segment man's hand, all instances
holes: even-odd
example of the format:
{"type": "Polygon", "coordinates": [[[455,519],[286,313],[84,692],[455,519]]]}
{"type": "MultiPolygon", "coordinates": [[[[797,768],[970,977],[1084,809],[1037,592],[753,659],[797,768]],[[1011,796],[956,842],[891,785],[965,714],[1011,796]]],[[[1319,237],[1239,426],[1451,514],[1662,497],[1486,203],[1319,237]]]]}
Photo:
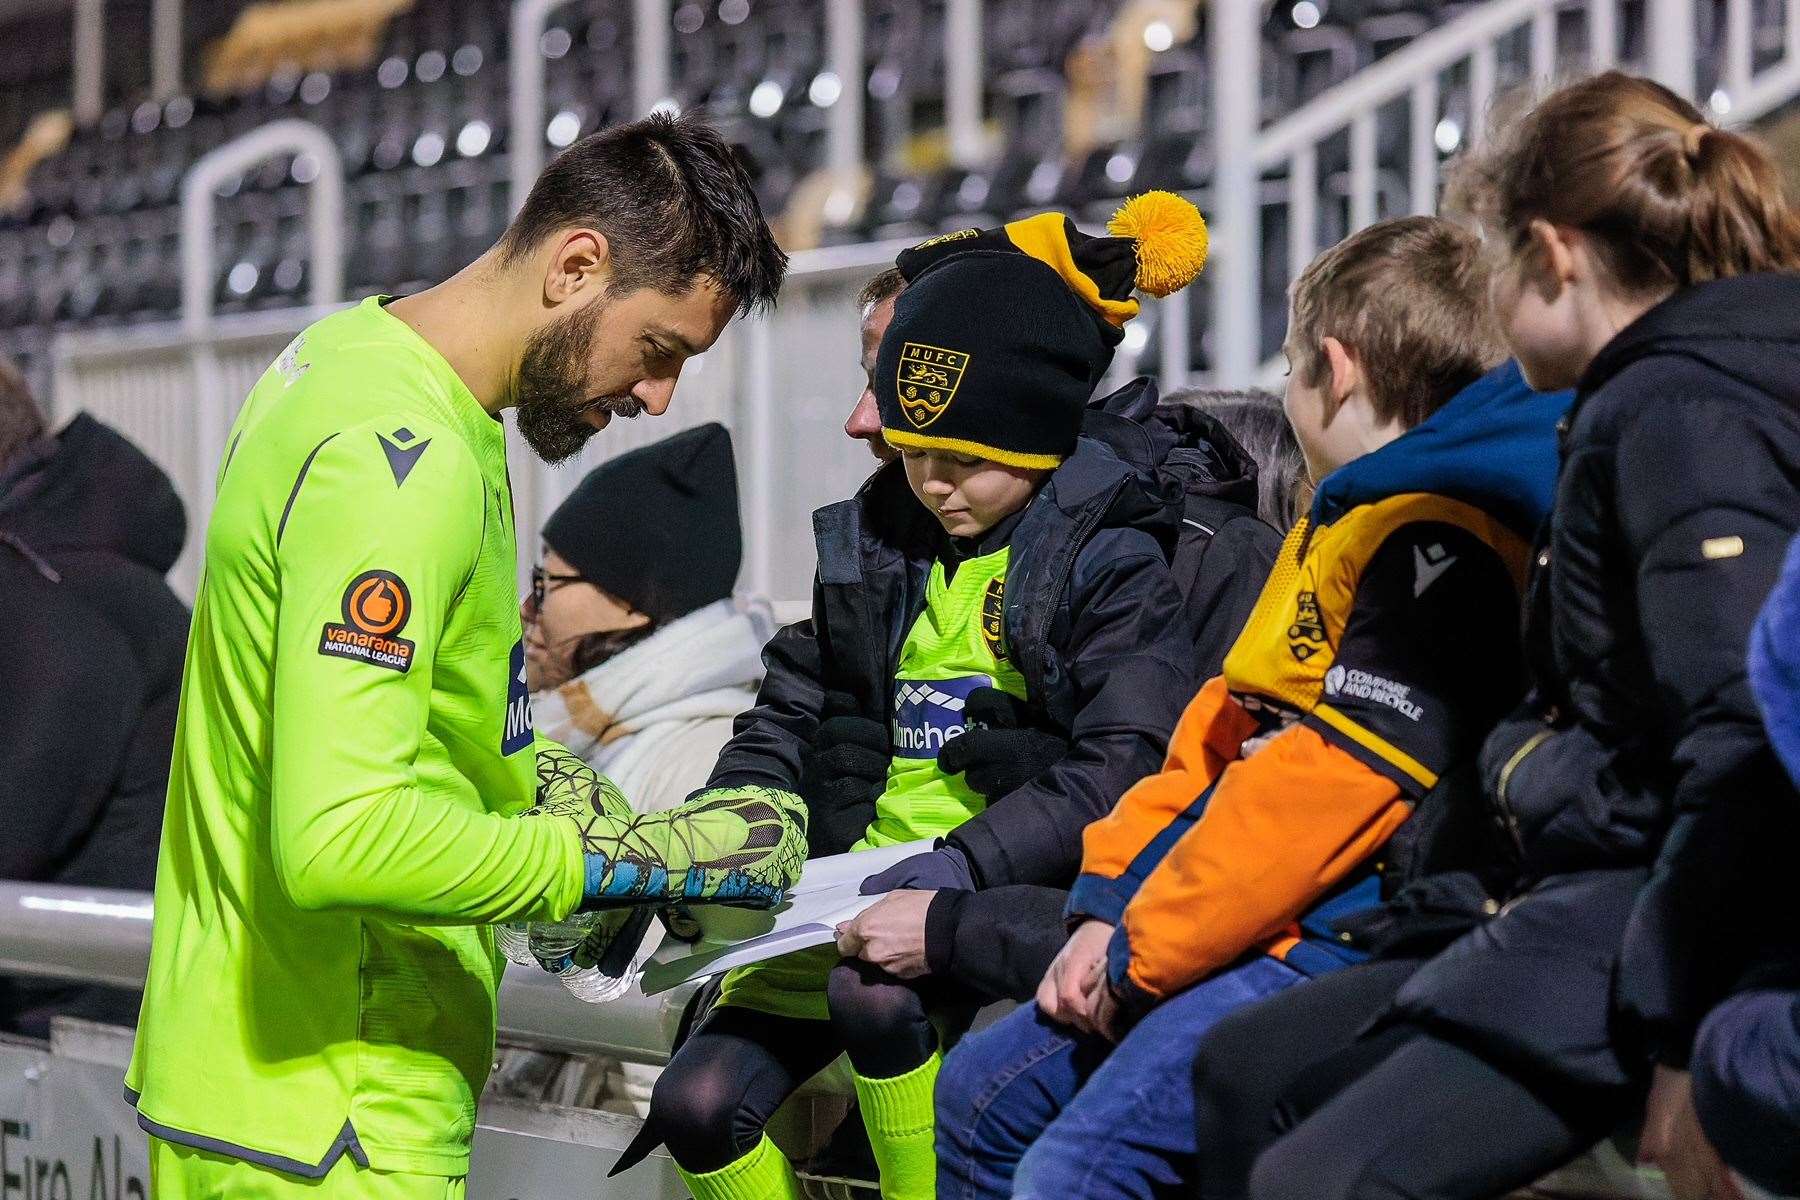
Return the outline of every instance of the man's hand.
{"type": "Polygon", "coordinates": [[[1037,999],[1040,1010],[1051,1019],[1088,1033],[1103,1034],[1095,1013],[1101,999],[1095,990],[1111,995],[1106,980],[1107,952],[1115,927],[1103,921],[1088,920],[1078,927],[1053,961],[1038,990],[1037,999]]]}
{"type": "Polygon", "coordinates": [[[780,903],[797,878],[806,854],[806,810],[798,795],[764,787],[703,791],[673,809],[636,815],[615,787],[569,752],[552,744],[538,748],[538,804],[523,815],[528,818],[567,820],[574,825],[581,842],[585,872],[581,909],[686,903],[716,903],[767,909],[780,903]]]}
{"type": "Polygon", "coordinates": [[[1040,776],[1069,753],[1069,740],[1059,732],[1041,727],[1033,710],[1024,702],[997,688],[980,688],[972,692],[963,712],[969,728],[944,746],[937,757],[940,768],[948,774],[962,774],[970,786],[992,804],[1040,776]]]}
{"type": "Polygon", "coordinates": [[[1691,1074],[1658,1065],[1655,1070],[1647,1105],[1639,1156],[1640,1162],[1660,1167],[1676,1200],[1741,1200],[1741,1191],[1700,1127],[1693,1101],[1691,1074]]]}
{"type": "Polygon", "coordinates": [[[901,890],[890,892],[853,919],[837,926],[837,948],[842,955],[868,961],[900,979],[912,979],[928,974],[925,939],[926,916],[935,893],[927,890],[901,890]]]}

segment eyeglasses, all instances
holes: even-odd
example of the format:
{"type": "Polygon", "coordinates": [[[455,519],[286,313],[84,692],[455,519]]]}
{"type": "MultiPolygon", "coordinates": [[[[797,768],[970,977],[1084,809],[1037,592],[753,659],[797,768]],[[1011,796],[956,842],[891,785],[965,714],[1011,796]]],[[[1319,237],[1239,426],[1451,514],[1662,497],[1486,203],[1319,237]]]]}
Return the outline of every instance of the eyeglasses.
{"type": "Polygon", "coordinates": [[[551,584],[562,586],[572,583],[583,582],[584,578],[577,573],[556,574],[548,573],[540,563],[531,568],[530,578],[531,582],[530,601],[534,612],[541,611],[551,584]]]}

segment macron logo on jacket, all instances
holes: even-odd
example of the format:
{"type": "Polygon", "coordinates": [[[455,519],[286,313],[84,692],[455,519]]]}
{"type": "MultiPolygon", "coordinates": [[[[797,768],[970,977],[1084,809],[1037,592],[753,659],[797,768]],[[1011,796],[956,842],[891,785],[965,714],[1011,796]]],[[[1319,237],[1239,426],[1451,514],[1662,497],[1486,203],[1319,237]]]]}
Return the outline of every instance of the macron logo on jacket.
{"type": "Polygon", "coordinates": [[[1421,597],[1425,591],[1457,561],[1457,557],[1448,553],[1441,544],[1433,544],[1430,548],[1413,547],[1415,578],[1413,593],[1415,599],[1421,597]]]}

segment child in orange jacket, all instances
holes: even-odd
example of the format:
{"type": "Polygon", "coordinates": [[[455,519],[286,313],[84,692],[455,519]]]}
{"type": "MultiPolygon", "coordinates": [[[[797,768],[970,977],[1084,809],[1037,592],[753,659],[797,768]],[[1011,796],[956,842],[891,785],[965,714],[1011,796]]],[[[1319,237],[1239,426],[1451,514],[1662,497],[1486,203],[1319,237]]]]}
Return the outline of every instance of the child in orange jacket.
{"type": "Polygon", "coordinates": [[[1559,401],[1532,393],[1512,365],[1483,374],[1498,357],[1474,236],[1438,218],[1404,218],[1367,228],[1319,257],[1295,283],[1286,351],[1291,369],[1285,406],[1319,489],[1310,515],[1291,531],[1257,606],[1218,676],[1198,693],[1175,731],[1165,767],[1130,790],[1111,815],[1087,827],[1083,867],[1068,908],[1074,932],[1031,1004],[957,1047],[938,1084],[940,1196],[1151,1196],[1181,1182],[1194,1165],[1193,1048],[1208,1027],[1234,1010],[1364,956],[1333,924],[1380,907],[1383,878],[1416,806],[1479,747],[1483,734],[1524,688],[1516,624],[1531,533],[1550,505],[1559,401]]]}

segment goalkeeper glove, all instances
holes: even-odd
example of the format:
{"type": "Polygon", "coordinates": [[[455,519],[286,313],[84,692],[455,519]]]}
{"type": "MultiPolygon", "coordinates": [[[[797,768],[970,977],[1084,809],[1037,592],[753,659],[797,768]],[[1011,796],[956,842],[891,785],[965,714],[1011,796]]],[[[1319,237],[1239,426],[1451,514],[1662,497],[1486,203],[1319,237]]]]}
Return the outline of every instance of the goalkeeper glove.
{"type": "Polygon", "coordinates": [[[561,747],[542,747],[539,754],[539,803],[524,815],[570,820],[581,837],[586,868],[581,909],[707,903],[766,909],[780,903],[797,878],[806,854],[806,814],[803,802],[792,793],[766,788],[716,789],[700,793],[673,809],[636,815],[614,786],[561,747]]]}

